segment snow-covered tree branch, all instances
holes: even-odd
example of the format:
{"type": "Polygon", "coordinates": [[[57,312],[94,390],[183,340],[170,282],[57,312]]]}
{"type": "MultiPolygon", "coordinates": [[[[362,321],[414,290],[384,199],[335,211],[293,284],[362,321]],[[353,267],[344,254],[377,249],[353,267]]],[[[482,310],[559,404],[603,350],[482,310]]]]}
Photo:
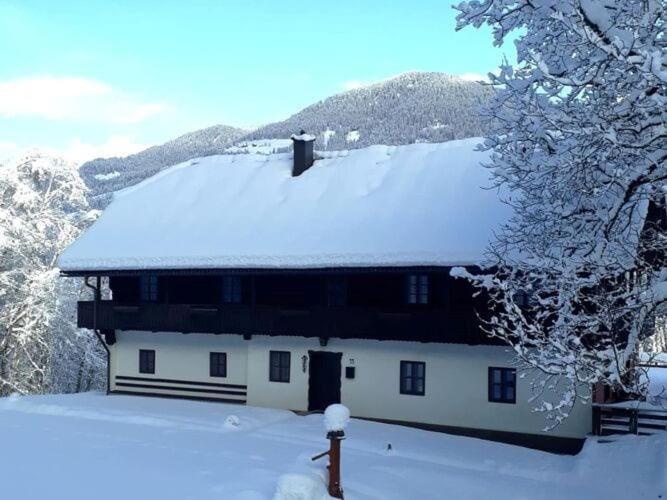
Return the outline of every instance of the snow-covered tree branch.
{"type": "Polygon", "coordinates": [[[667,44],[665,33],[666,10],[663,0],[483,0],[459,4],[458,28],[487,25],[493,29],[496,45],[504,42],[510,33],[516,37],[517,65],[503,64],[498,75],[489,75],[497,93],[486,112],[491,131],[482,147],[492,150],[491,165],[496,182],[516,211],[511,221],[500,231],[491,251],[495,274],[476,281],[488,289],[496,312],[487,325],[490,334],[508,341],[525,364],[555,378],[565,375],[570,384],[553,413],[557,420],[565,417],[570,406],[583,395],[577,388],[601,381],[633,394],[643,389],[633,370],[633,359],[655,313],[667,298],[665,193],[667,184],[667,44]]]}
{"type": "Polygon", "coordinates": [[[75,167],[62,161],[33,153],[13,164],[0,166],[0,394],[19,393],[65,392],[89,387],[98,378],[103,362],[93,336],[76,328],[75,313],[76,301],[82,285],[59,279],[59,272],[54,266],[58,253],[77,236],[91,215],[85,198],[85,187],[75,167]]]}

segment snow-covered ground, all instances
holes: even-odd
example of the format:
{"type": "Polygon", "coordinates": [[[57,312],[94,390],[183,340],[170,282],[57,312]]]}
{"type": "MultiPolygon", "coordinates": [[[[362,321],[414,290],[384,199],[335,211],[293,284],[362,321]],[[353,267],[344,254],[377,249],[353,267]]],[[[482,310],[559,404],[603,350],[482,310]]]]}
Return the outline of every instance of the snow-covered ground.
{"type": "MultiPolygon", "coordinates": [[[[309,457],[327,449],[322,415],[298,416],[286,411],[231,405],[87,393],[63,396],[13,397],[0,399],[0,469],[3,478],[0,497],[13,500],[42,498],[57,499],[203,499],[246,500],[273,499],[278,487],[284,493],[296,490],[322,492],[326,458],[313,463],[309,457]]],[[[501,444],[351,419],[342,448],[342,478],[347,500],[364,499],[540,499],[650,499],[667,498],[667,433],[650,437],[624,437],[605,445],[589,439],[579,456],[559,456],[501,444]]],[[[278,496],[282,500],[307,498],[298,496],[278,496]]]]}

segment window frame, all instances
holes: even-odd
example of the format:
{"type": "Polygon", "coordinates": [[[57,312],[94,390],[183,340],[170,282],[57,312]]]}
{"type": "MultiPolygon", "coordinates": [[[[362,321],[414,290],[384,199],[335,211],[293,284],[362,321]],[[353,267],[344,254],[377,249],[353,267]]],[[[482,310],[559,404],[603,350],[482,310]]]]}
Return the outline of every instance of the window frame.
{"type": "Polygon", "coordinates": [[[139,349],[139,373],[144,374],[155,374],[156,366],[156,351],[153,349],[139,349]]]}
{"type": "Polygon", "coordinates": [[[517,394],[517,377],[516,368],[500,367],[488,367],[488,402],[507,404],[516,404],[517,394]],[[494,382],[494,372],[500,371],[500,382],[494,382]],[[500,397],[495,397],[494,393],[494,389],[496,386],[500,386],[500,397]],[[507,393],[506,393],[508,385],[512,385],[512,397],[507,397],[507,393]],[[507,376],[510,374],[512,375],[511,379],[507,376]]]}
{"type": "Polygon", "coordinates": [[[431,286],[430,282],[430,278],[428,274],[420,273],[415,273],[406,275],[405,288],[405,293],[406,303],[410,305],[421,306],[428,305],[430,302],[430,290],[431,286]]]}
{"type": "Polygon", "coordinates": [[[242,303],[242,281],[241,276],[235,275],[223,275],[221,281],[221,300],[223,304],[238,304],[242,303]]]}
{"type": "Polygon", "coordinates": [[[209,352],[209,376],[219,378],[227,378],[227,352],[209,352]],[[219,370],[222,365],[223,369],[219,370]],[[220,363],[220,359],[224,360],[220,363]]]}
{"type": "Polygon", "coordinates": [[[283,351],[271,350],[269,353],[269,381],[271,382],[290,383],[291,373],[291,351],[283,351]],[[278,372],[274,374],[274,364],[278,372]],[[277,363],[274,363],[274,359],[277,359],[277,363]]]}
{"type": "Polygon", "coordinates": [[[330,307],[341,307],[347,305],[347,279],[343,276],[328,276],[326,287],[327,287],[327,305],[330,307]]]}
{"type": "Polygon", "coordinates": [[[425,380],[426,376],[425,371],[426,367],[426,363],[423,361],[400,360],[399,383],[399,394],[421,396],[425,396],[425,380]],[[421,376],[418,374],[414,376],[414,369],[419,366],[421,366],[421,376]],[[411,375],[407,375],[407,370],[403,368],[408,366],[411,366],[411,375]],[[418,388],[418,386],[415,382],[421,379],[421,392],[418,388]],[[411,389],[403,382],[410,380],[411,389]]]}
{"type": "Polygon", "coordinates": [[[158,275],[153,274],[140,275],[139,286],[139,297],[141,302],[157,302],[159,297],[159,292],[158,275]]]}

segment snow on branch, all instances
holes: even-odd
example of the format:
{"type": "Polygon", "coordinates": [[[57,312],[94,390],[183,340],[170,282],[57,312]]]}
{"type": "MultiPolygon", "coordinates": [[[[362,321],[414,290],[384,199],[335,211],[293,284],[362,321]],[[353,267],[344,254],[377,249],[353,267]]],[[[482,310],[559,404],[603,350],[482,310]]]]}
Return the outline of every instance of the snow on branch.
{"type": "Polygon", "coordinates": [[[517,52],[517,65],[502,64],[499,74],[489,76],[497,94],[484,112],[490,129],[483,147],[491,152],[490,168],[496,184],[511,193],[512,219],[502,227],[489,251],[490,276],[479,276],[454,268],[451,276],[468,279],[489,294],[494,314],[484,323],[488,333],[509,343],[523,363],[551,380],[568,380],[559,390],[563,401],[540,406],[558,419],[566,417],[570,406],[590,395],[583,388],[600,381],[631,395],[644,392],[636,370],[639,347],[652,332],[655,318],[667,299],[667,216],[665,198],[667,180],[667,46],[665,34],[666,14],[664,2],[653,0],[484,0],[460,3],[457,28],[487,25],[493,29],[495,44],[501,44],[512,32],[517,52]]]}

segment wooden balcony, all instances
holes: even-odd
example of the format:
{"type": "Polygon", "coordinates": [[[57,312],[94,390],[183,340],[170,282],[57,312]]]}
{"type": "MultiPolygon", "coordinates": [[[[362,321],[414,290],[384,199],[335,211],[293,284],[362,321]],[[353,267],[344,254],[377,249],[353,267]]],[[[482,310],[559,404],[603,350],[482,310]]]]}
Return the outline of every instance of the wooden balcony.
{"type": "Polygon", "coordinates": [[[269,306],[233,305],[208,305],[143,303],[121,304],[110,301],[100,301],[95,312],[94,301],[78,302],[78,326],[82,328],[93,328],[111,330],[129,330],[224,334],[290,336],[330,338],[358,338],[384,340],[404,340],[472,344],[494,344],[480,329],[474,313],[459,314],[427,309],[391,311],[358,307],[314,307],[295,309],[269,306]]]}

